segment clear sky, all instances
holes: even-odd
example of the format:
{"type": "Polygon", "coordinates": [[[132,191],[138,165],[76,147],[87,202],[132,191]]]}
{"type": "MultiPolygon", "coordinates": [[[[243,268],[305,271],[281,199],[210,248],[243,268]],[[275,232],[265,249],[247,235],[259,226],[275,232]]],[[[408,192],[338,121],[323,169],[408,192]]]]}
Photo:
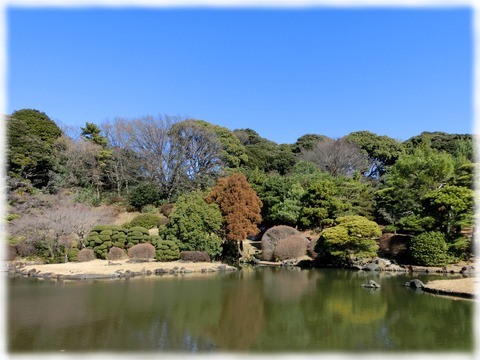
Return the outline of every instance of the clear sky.
{"type": "Polygon", "coordinates": [[[365,130],[403,140],[426,131],[443,131],[451,133],[471,133],[473,124],[473,10],[467,7],[450,8],[359,8],[239,9],[98,8],[70,9],[8,7],[7,12],[7,113],[24,108],[34,108],[44,112],[55,121],[77,127],[84,126],[86,121],[98,124],[118,116],[130,118],[146,115],[185,115],[233,129],[250,127],[262,136],[279,143],[294,143],[302,134],[315,133],[337,138],[354,131],[365,130]]]}

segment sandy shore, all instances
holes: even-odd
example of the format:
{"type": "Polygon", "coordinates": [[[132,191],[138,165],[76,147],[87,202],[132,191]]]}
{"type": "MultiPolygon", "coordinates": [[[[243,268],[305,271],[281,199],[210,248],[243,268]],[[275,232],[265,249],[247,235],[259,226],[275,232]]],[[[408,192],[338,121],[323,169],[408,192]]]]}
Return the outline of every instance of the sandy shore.
{"type": "Polygon", "coordinates": [[[122,277],[140,275],[150,275],[161,272],[162,274],[185,273],[210,273],[218,271],[233,271],[238,269],[218,262],[185,262],[181,261],[163,262],[152,261],[146,262],[130,262],[126,260],[111,261],[98,259],[87,262],[73,262],[58,264],[30,265],[25,266],[16,269],[16,272],[26,275],[40,277],[62,277],[67,279],[72,278],[72,279],[114,277],[122,277]]]}
{"type": "Polygon", "coordinates": [[[475,277],[469,277],[465,278],[459,279],[437,280],[427,282],[424,287],[423,290],[436,293],[456,296],[471,297],[473,298],[475,295],[475,289],[479,283],[479,279],[475,277]]]}

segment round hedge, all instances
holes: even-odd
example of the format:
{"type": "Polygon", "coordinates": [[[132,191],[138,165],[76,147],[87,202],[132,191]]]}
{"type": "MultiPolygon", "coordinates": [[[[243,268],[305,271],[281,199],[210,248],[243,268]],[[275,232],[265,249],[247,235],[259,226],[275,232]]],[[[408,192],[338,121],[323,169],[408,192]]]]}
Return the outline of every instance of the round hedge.
{"type": "Polygon", "coordinates": [[[143,227],[147,229],[150,229],[158,227],[162,217],[158,215],[149,213],[144,213],[146,214],[141,214],[137,216],[128,223],[129,228],[138,226],[143,227]]]}
{"type": "Polygon", "coordinates": [[[429,266],[441,266],[449,264],[449,257],[447,253],[448,247],[443,233],[435,231],[423,233],[411,239],[409,249],[412,260],[418,265],[429,266]]]}
{"type": "Polygon", "coordinates": [[[180,257],[180,252],[178,244],[174,241],[167,240],[163,240],[156,243],[156,259],[159,261],[171,261],[178,260],[180,257]]]}

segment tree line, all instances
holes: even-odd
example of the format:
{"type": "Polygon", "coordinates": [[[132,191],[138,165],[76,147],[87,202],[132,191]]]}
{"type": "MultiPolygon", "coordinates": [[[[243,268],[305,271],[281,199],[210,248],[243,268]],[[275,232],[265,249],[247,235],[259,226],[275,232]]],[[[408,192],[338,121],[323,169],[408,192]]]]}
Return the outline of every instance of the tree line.
{"type": "MultiPolygon", "coordinates": [[[[441,132],[424,132],[403,142],[367,131],[353,132],[337,140],[318,134],[305,134],[292,144],[278,144],[261,136],[252,129],[229,129],[201,120],[164,115],[155,117],[148,116],[131,119],[119,118],[99,124],[87,123],[79,129],[79,136],[69,136],[45,114],[37,110],[22,109],[6,117],[8,138],[7,155],[7,183],[10,241],[18,246],[27,241],[24,235],[29,225],[43,220],[43,232],[36,228],[30,231],[28,238],[36,234],[45,244],[49,238],[59,249],[66,246],[59,239],[71,230],[58,230],[58,236],[51,235],[55,214],[62,214],[62,207],[70,208],[74,213],[82,207],[92,212],[87,228],[112,219],[114,214],[105,212],[99,217],[103,204],[115,205],[134,211],[174,204],[175,210],[158,233],[166,239],[180,241],[184,249],[187,237],[205,243],[197,247],[209,248],[212,256],[220,256],[225,245],[245,238],[276,225],[287,225],[302,230],[312,230],[331,237],[345,216],[360,216],[381,225],[383,231],[426,237],[427,248],[440,237],[444,254],[433,262],[451,261],[468,258],[472,250],[471,237],[465,235],[465,230],[473,227],[473,198],[474,140],[471,134],[449,134],[441,132]],[[54,197],[67,199],[60,203],[54,197]],[[201,214],[210,214],[206,219],[201,214]]],[[[55,249],[50,245],[49,254],[54,257],[55,249]]],[[[78,236],[86,236],[84,229],[78,236]]]]}

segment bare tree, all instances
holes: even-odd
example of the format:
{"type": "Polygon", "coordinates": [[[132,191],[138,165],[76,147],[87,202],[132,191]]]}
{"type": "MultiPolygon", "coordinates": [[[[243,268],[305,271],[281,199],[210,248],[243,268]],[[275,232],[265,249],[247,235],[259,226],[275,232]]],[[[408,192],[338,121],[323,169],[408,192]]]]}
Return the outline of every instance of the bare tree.
{"type": "Polygon", "coordinates": [[[128,121],[122,118],[115,118],[112,122],[108,121],[102,124],[102,128],[108,140],[112,156],[111,161],[111,170],[108,174],[112,183],[116,188],[117,194],[121,196],[124,189],[127,195],[130,193],[130,187],[138,181],[139,169],[140,169],[139,158],[137,154],[129,148],[130,138],[128,130],[128,121]]]}
{"type": "Polygon", "coordinates": [[[194,188],[203,186],[220,171],[220,164],[221,148],[215,134],[191,121],[179,117],[161,116],[156,118],[149,116],[131,120],[117,119],[117,123],[121,125],[125,137],[122,141],[122,145],[135,154],[135,158],[140,167],[141,174],[148,180],[158,185],[161,189],[163,196],[168,199],[172,198],[180,189],[194,188]]]}
{"type": "Polygon", "coordinates": [[[344,175],[347,176],[351,176],[356,172],[363,173],[368,170],[368,157],[362,152],[360,148],[355,145],[350,143],[343,139],[339,139],[337,140],[328,140],[315,144],[311,150],[302,150],[300,157],[303,160],[311,162],[318,166],[323,170],[328,172],[334,176],[344,175]]]}
{"type": "Polygon", "coordinates": [[[78,203],[74,203],[72,199],[61,195],[55,197],[55,204],[49,207],[45,207],[37,212],[33,212],[27,213],[12,221],[9,225],[9,233],[21,240],[34,245],[38,248],[45,249],[52,260],[63,253],[66,262],[67,258],[67,251],[73,246],[72,235],[74,235],[78,238],[80,247],[83,247],[83,240],[85,237],[95,225],[108,223],[112,221],[114,216],[113,210],[108,208],[94,208],[78,203]]]}

